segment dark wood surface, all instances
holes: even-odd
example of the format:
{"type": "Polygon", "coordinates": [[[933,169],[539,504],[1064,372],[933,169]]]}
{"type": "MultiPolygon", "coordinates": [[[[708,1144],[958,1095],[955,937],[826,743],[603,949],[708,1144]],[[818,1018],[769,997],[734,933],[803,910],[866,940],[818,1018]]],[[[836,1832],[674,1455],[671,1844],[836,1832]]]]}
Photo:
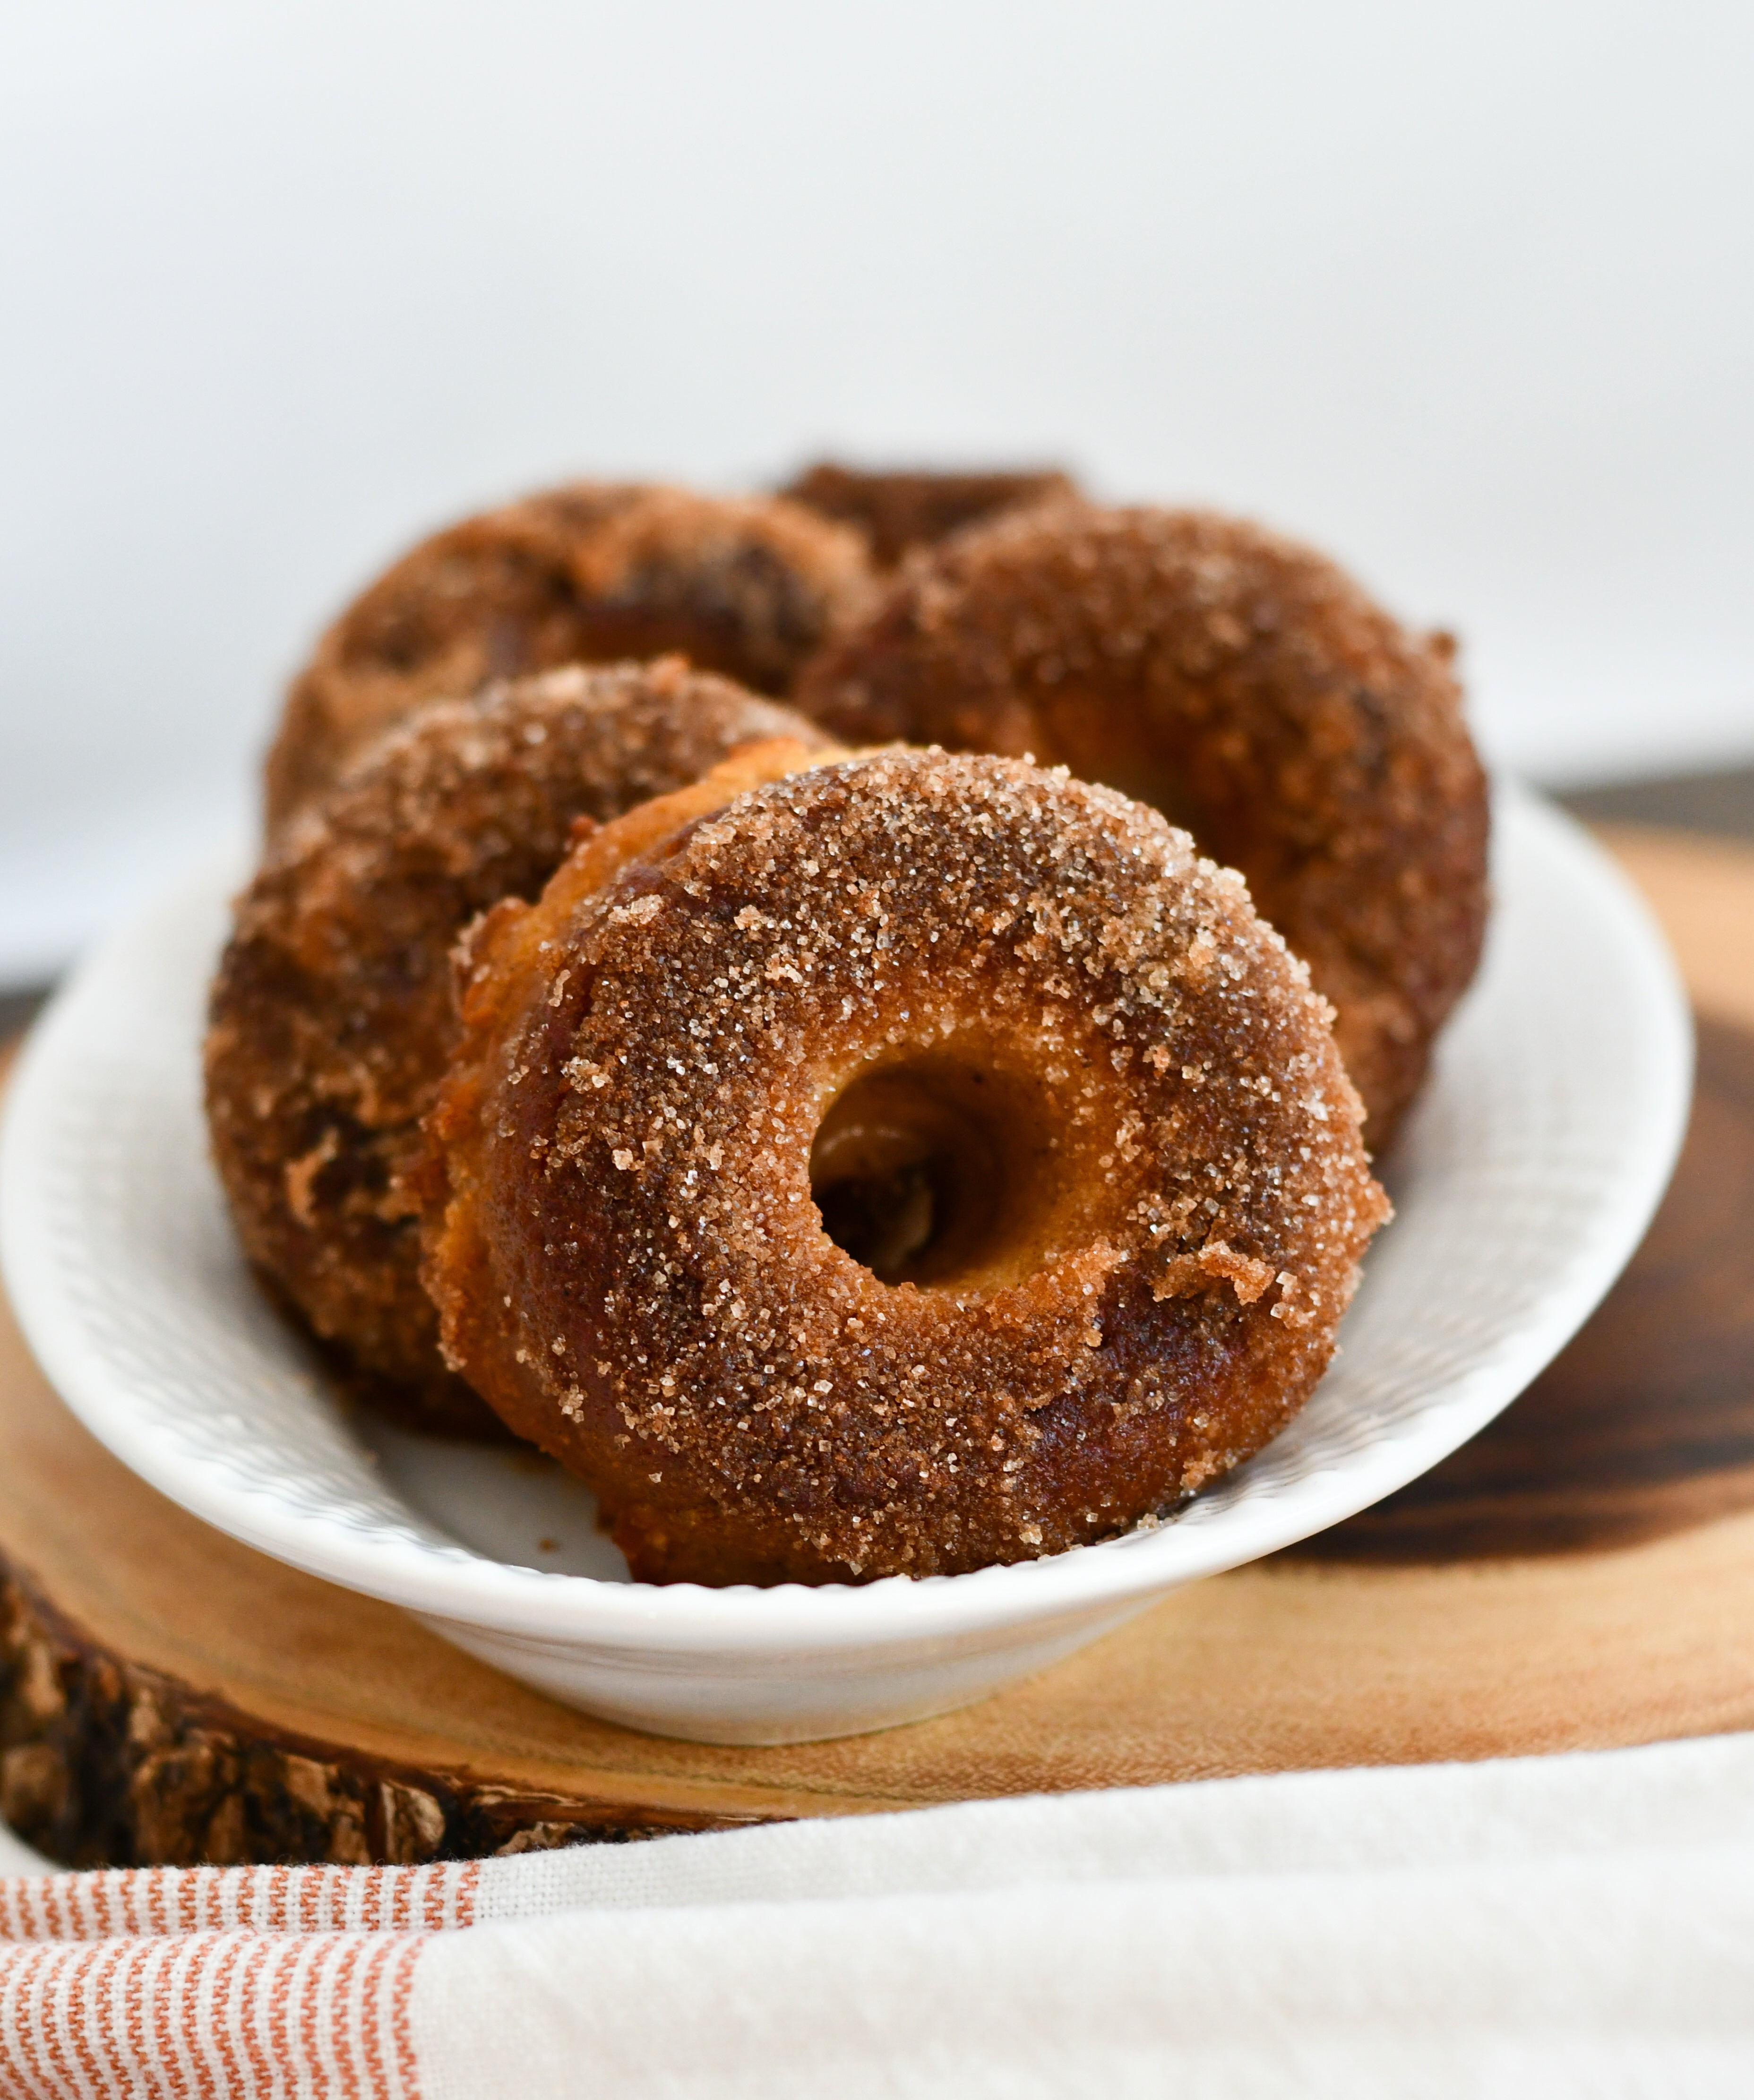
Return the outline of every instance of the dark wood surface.
{"type": "Polygon", "coordinates": [[[217,1535],[145,1488],[86,1436],[43,1384],[0,1308],[0,1808],[32,1842],[68,1862],[455,1856],[799,1815],[858,1813],[980,1797],[1257,1771],[1610,1746],[1754,1724],[1754,850],[1628,832],[1616,843],[1671,929],[1701,1014],[1700,1087],[1683,1165],[1644,1249],[1574,1345],[1491,1429],[1420,1483],[1308,1546],[1177,1593],[1060,1666],[956,1715],[846,1741],[747,1750],[663,1741],[579,1716],[460,1655],[399,1612],[285,1569],[217,1535]]]}
{"type": "Polygon", "coordinates": [[[47,996],[47,991],[40,986],[26,989],[0,991],[0,1045],[9,1042],[27,1027],[47,996]]]}
{"type": "Polygon", "coordinates": [[[1358,1517],[1306,1543],[1301,1551],[1333,1560],[1443,1563],[1467,1558],[1593,1550],[1623,1545],[1754,1506],[1754,1035],[1718,1020],[1701,1018],[1694,1114],[1677,1174],[1645,1242],[1606,1302],[1567,1348],[1503,1416],[1436,1469],[1358,1517]]]}
{"type": "Polygon", "coordinates": [[[1688,773],[1578,792],[1560,797],[1577,814],[1595,825],[1641,825],[1730,837],[1754,838],[1754,766],[1688,773]]]}

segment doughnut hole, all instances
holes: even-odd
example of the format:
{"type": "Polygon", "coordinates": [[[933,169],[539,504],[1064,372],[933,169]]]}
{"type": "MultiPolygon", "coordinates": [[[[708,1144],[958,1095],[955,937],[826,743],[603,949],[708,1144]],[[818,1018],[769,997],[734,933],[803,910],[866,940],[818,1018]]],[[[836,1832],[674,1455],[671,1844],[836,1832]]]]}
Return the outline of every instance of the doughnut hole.
{"type": "Polygon", "coordinates": [[[810,1156],[811,1190],[829,1239],[883,1283],[953,1289],[995,1288],[1031,1274],[1048,1258],[1057,1204],[1053,1165],[1058,1150],[1046,1102],[1037,1086],[1023,1076],[969,1057],[915,1052],[859,1074],[833,1098],[815,1134],[810,1156]]]}
{"type": "Polygon", "coordinates": [[[1118,710],[1102,696],[1074,684],[1036,704],[1037,739],[1048,748],[1037,754],[1041,763],[1065,764],[1075,777],[1107,785],[1160,812],[1169,822],[1200,836],[1205,828],[1200,800],[1184,769],[1175,764],[1173,742],[1145,707],[1118,710]]]}

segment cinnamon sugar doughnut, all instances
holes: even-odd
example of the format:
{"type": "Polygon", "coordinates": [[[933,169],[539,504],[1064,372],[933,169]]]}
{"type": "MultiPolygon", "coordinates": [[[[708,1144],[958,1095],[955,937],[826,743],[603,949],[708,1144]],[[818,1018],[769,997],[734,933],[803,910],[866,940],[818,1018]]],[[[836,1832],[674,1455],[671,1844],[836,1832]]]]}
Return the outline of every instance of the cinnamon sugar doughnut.
{"type": "Polygon", "coordinates": [[[1318,996],[1235,875],[1196,858],[1186,836],[1120,794],[1009,760],[902,751],[815,761],[797,750],[753,753],[583,842],[533,907],[505,905],[479,927],[459,977],[466,1032],[431,1119],[426,1271],[448,1356],[519,1434],[539,1442],[594,1486],[637,1577],[721,1584],[954,1573],[1054,1551],[1117,1532],[1216,1478],[1264,1443],[1306,1400],[1326,1364],[1364,1245],[1386,1211],[1359,1140],[1359,1109],[1318,996]]]}
{"type": "Polygon", "coordinates": [[[859,536],[799,505],[775,498],[723,499],[665,487],[578,483],[466,519],[418,545],[368,589],[329,629],[291,690],[266,770],[269,831],[334,775],[348,752],[422,701],[470,695],[484,682],[573,662],[646,658],[674,649],[762,693],[783,694],[805,659],[867,605],[872,580],[859,536]]]}
{"type": "Polygon", "coordinates": [[[497,689],[475,700],[436,703],[369,749],[329,792],[287,825],[237,907],[235,929],[214,989],[206,1055],[207,1105],[214,1154],[247,1254],[371,1399],[420,1425],[464,1433],[498,1424],[438,1354],[435,1315],[418,1281],[418,1225],[404,1177],[454,1033],[448,951],[474,915],[508,895],[535,896],[564,854],[577,819],[606,820],[694,779],[738,745],[783,735],[823,741],[801,718],[672,658],[644,667],[570,668],[497,689]]]}
{"type": "Polygon", "coordinates": [[[1244,873],[1257,907],[1279,929],[1336,1009],[1340,1048],[1367,1106],[1372,1146],[1385,1147],[1425,1074],[1434,1035],[1477,967],[1486,917],[1486,783],[1463,721],[1447,638],[1411,636],[1321,555],[1247,523],[1208,514],[1066,504],[1002,518],[963,533],[912,568],[864,626],[826,649],[802,679],[795,702],[847,740],[905,739],[1033,757],[1121,788],[1185,824],[1204,852],[1244,873]]]}
{"type": "Polygon", "coordinates": [[[1048,469],[1002,471],[865,470],[824,461],[811,466],[781,491],[781,494],[827,517],[859,527],[866,533],[873,561],[882,569],[893,568],[912,549],[932,545],[974,521],[1032,504],[1076,495],[1076,485],[1062,470],[1048,469]]]}

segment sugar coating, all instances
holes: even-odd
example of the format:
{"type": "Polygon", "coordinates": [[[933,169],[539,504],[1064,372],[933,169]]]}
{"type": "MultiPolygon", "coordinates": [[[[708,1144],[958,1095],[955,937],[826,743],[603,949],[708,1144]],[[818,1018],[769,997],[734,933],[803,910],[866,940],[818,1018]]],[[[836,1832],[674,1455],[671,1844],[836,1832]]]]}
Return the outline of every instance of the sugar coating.
{"type": "Polygon", "coordinates": [[[849,742],[903,739],[1058,761],[1160,806],[1215,858],[1244,871],[1257,907],[1285,935],[1336,1008],[1341,1048],[1367,1105],[1371,1144],[1383,1148],[1425,1075],[1433,1038],[1478,966],[1487,909],[1487,785],[1463,720],[1449,638],[1409,634],[1325,557],[1250,523],[1200,510],[1109,510],[1071,501],[999,517],[917,557],[867,623],[826,647],[801,677],[795,703],[849,742]]]}
{"type": "Polygon", "coordinates": [[[272,1285],[338,1354],[369,1395],[425,1426],[465,1432],[498,1427],[477,1396],[443,1365],[431,1305],[419,1285],[418,1216],[406,1176],[421,1152],[419,1127],[457,1031],[451,1000],[449,950],[469,920],[507,896],[535,897],[563,857],[580,818],[600,823],[693,779],[740,745],[783,735],[824,741],[795,715],[671,657],[648,666],[571,668],[499,687],[475,699],[434,703],[361,754],[339,782],[286,825],[236,908],[234,930],[213,990],[206,1054],[207,1105],[214,1153],[245,1250],[272,1285]]]}
{"type": "Polygon", "coordinates": [[[292,688],[266,770],[270,831],[331,779],[351,751],[423,700],[469,695],[485,682],[572,663],[651,658],[673,649],[763,694],[784,694],[805,659],[868,607],[873,580],[859,534],[779,498],[725,499],[661,486],[577,483],[466,519],[420,544],[373,584],[329,628],[292,688]]]}
{"type": "Polygon", "coordinates": [[[1196,855],[1186,835],[1120,794],[1012,760],[892,752],[820,764],[756,788],[648,842],[594,890],[563,885],[478,946],[464,1004],[470,1027],[430,1126],[440,1163],[427,1207],[428,1285],[440,1305],[446,1348],[515,1429],[541,1443],[596,1487],[638,1576],[707,1582],[846,1580],[957,1572],[1068,1548],[1169,1508],[1260,1447],[1306,1400],[1327,1362],[1365,1243],[1387,1211],[1359,1143],[1360,1108],[1306,971],[1253,909],[1243,880],[1196,855]],[[885,1284],[827,1237],[808,1180],[811,1143],[828,1105],[863,1071],[934,1058],[1015,1084],[1037,1103],[1036,1198],[987,1273],[938,1285],[885,1284]]]}

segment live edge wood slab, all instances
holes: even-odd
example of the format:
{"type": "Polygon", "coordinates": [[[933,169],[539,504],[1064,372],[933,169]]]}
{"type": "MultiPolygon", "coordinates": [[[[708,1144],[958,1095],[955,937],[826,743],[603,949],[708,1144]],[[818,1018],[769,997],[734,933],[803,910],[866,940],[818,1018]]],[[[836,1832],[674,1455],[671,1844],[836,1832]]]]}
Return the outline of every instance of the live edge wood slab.
{"type": "Polygon", "coordinates": [[[28,1840],[68,1864],[456,1857],[784,1818],[883,1811],[987,1796],[1312,1767],[1456,1758],[1627,1744],[1754,1725],[1754,851],[1671,834],[1618,832],[1612,841],[1659,910],[1680,952],[1701,1020],[1698,1102],[1682,1166],[1646,1246],[1589,1326],[1501,1421],[1421,1482],[1303,1548],[1182,1592],[1046,1674],[953,1716],[850,1740],[774,1749],[721,1749],[660,1740],[587,1719],[470,1661],[395,1612],[288,1570],[213,1533],[139,1484],[86,1435],[47,1389],[0,1308],[0,1809],[28,1840]]]}

